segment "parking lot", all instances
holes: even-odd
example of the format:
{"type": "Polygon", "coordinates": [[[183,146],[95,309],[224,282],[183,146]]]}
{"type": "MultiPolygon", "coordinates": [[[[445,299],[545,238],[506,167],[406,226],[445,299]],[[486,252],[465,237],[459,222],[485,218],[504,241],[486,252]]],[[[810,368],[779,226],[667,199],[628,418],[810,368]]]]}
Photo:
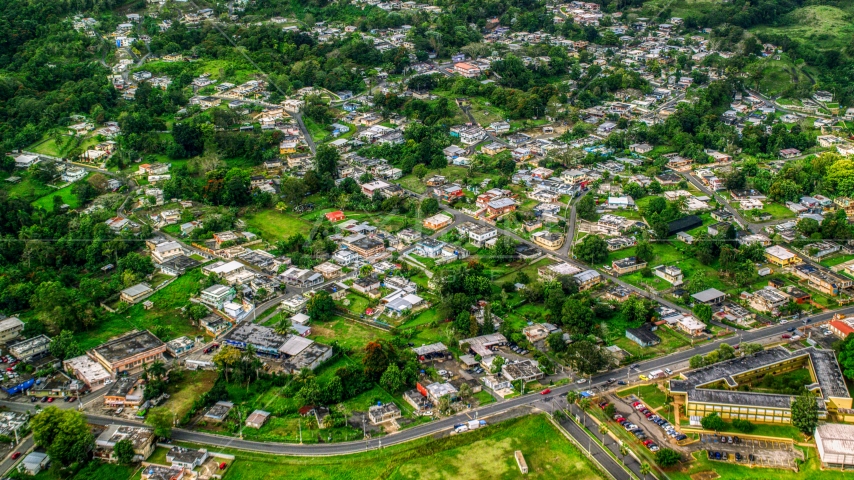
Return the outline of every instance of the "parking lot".
{"type": "Polygon", "coordinates": [[[702,434],[699,443],[695,444],[697,448],[708,452],[721,453],[721,461],[725,461],[777,468],[796,468],[797,460],[803,460],[803,452],[794,448],[791,442],[744,438],[733,436],[702,434]],[[727,454],[727,460],[723,460],[723,453],[727,454]]]}
{"type": "MultiPolygon", "coordinates": [[[[632,406],[633,402],[640,401],[635,396],[629,396],[625,400],[610,393],[605,399],[614,405],[616,410],[624,418],[643,430],[645,437],[652,440],[660,448],[668,447],[669,448],[679,449],[675,438],[668,435],[662,427],[651,421],[637,409],[632,406]]],[[[614,424],[616,428],[624,428],[624,427],[614,424]]]]}

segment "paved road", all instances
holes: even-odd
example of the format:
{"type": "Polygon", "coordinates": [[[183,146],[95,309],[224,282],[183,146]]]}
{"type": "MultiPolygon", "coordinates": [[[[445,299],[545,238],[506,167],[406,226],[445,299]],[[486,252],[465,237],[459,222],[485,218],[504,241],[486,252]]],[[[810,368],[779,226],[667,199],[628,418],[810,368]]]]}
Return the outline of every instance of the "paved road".
{"type": "Polygon", "coordinates": [[[34,447],[34,441],[32,435],[27,435],[20,444],[13,448],[7,457],[0,462],[0,474],[4,475],[11,470],[14,465],[21,461],[21,457],[12,461],[11,455],[16,452],[20,452],[24,456],[28,451],[34,447]]]}

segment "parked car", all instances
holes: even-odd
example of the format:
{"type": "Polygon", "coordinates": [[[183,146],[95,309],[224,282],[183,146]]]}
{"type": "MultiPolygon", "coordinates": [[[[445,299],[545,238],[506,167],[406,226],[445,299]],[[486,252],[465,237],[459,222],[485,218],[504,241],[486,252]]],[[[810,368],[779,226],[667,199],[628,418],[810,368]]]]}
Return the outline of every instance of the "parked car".
{"type": "Polygon", "coordinates": [[[221,462],[218,467],[219,467],[220,470],[224,470],[227,466],[226,462],[221,462]]]}
{"type": "Polygon", "coordinates": [[[551,393],[551,390],[547,388],[547,389],[544,390],[540,392],[541,395],[545,395],[551,393]]]}
{"type": "Polygon", "coordinates": [[[665,368],[664,371],[667,375],[671,375],[673,374],[672,370],[668,369],[670,368],[665,368]]]}
{"type": "Polygon", "coordinates": [[[616,383],[619,385],[624,385],[628,384],[624,381],[621,380],[616,383]]]}
{"type": "Polygon", "coordinates": [[[742,455],[738,452],[736,452],[735,455],[735,457],[737,461],[741,461],[743,459],[742,455]]]}
{"type": "Polygon", "coordinates": [[[47,397],[47,402],[49,403],[53,403],[54,399],[53,397],[47,397]]]}

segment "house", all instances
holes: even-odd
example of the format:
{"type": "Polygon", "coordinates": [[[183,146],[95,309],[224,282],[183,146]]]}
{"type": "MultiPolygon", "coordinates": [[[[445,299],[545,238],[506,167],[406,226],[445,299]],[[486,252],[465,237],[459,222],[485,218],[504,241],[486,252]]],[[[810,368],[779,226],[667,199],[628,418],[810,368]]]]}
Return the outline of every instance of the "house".
{"type": "Polygon", "coordinates": [[[706,328],[706,325],[690,315],[684,315],[677,319],[676,327],[686,333],[692,336],[696,336],[701,335],[706,328]]]}
{"type": "Polygon", "coordinates": [[[602,278],[601,274],[597,271],[593,270],[587,270],[572,276],[574,280],[578,285],[580,291],[588,290],[601,282],[602,278]]]}
{"type": "Polygon", "coordinates": [[[17,317],[13,316],[2,320],[0,320],[0,343],[7,343],[19,336],[24,327],[24,323],[17,317]]]}
{"type": "Polygon", "coordinates": [[[464,77],[469,78],[478,78],[481,74],[481,69],[473,64],[466,62],[459,62],[454,64],[454,71],[464,77]]]}
{"type": "Polygon", "coordinates": [[[644,143],[639,144],[633,144],[629,146],[629,151],[640,154],[644,154],[648,153],[653,150],[654,147],[652,145],[644,143]]]}
{"type": "Polygon", "coordinates": [[[132,305],[135,304],[154,293],[154,291],[147,283],[140,283],[122,290],[120,294],[120,300],[132,305]]]}
{"type": "Polygon", "coordinates": [[[147,330],[142,330],[129,333],[113,340],[107,342],[87,352],[89,356],[98,362],[115,377],[122,373],[133,374],[141,372],[145,365],[158,361],[162,361],[166,348],[163,342],[147,330]]]}
{"type": "Polygon", "coordinates": [[[254,428],[259,429],[264,425],[271,415],[271,413],[263,410],[254,410],[247,418],[245,424],[246,427],[254,428]]]}
{"type": "Polygon", "coordinates": [[[34,451],[27,454],[18,466],[18,471],[26,474],[32,476],[39,474],[39,472],[47,468],[50,463],[50,458],[46,453],[34,451]]]}
{"type": "Polygon", "coordinates": [[[203,290],[200,294],[200,302],[213,308],[221,310],[226,302],[230,302],[236,295],[235,289],[231,287],[217,284],[203,290]]]}
{"type": "Polygon", "coordinates": [[[781,307],[789,303],[790,299],[785,293],[773,287],[767,286],[757,291],[752,293],[749,300],[749,305],[756,310],[760,312],[777,313],[781,307]]]}
{"type": "Polygon", "coordinates": [[[323,278],[327,280],[335,278],[341,275],[342,271],[342,267],[333,263],[327,261],[318,265],[313,268],[314,271],[321,274],[323,278]]]}
{"type": "Polygon", "coordinates": [[[442,213],[438,213],[434,215],[423,220],[423,225],[424,227],[434,231],[439,230],[448,226],[453,222],[453,217],[449,215],[442,213]]]}
{"type": "Polygon", "coordinates": [[[195,449],[176,446],[172,446],[166,455],[166,462],[170,463],[172,467],[178,467],[191,470],[199,467],[208,459],[208,453],[206,449],[195,449]]]}
{"type": "Polygon", "coordinates": [[[632,256],[617,260],[612,261],[612,268],[615,273],[619,275],[627,274],[641,269],[647,266],[647,262],[643,262],[632,256]]]}
{"type": "Polygon", "coordinates": [[[367,294],[370,292],[374,292],[379,290],[380,286],[380,282],[377,276],[371,275],[367,275],[369,276],[362,277],[355,280],[352,285],[351,288],[361,293],[367,294]]]}
{"type": "Polygon", "coordinates": [[[674,266],[664,265],[660,265],[653,268],[653,274],[667,281],[675,286],[681,285],[683,281],[683,273],[680,268],[674,266]]]}
{"type": "Polygon", "coordinates": [[[564,235],[557,233],[545,231],[541,231],[533,234],[532,239],[534,243],[550,250],[556,250],[562,246],[564,239],[564,235]]]}
{"type": "Polygon", "coordinates": [[[692,295],[690,296],[698,302],[705,304],[717,304],[722,303],[725,299],[726,295],[725,293],[713,288],[710,288],[692,295]]]}
{"type": "Polygon", "coordinates": [[[765,248],[765,258],[770,263],[783,267],[800,263],[801,261],[800,257],[784,247],[777,245],[765,248]]]}
{"type": "Polygon", "coordinates": [[[167,350],[173,358],[179,358],[191,352],[195,346],[195,341],[186,336],[181,336],[166,343],[166,348],[167,350]]]}
{"type": "Polygon", "coordinates": [[[659,344],[661,340],[652,330],[649,326],[644,326],[637,328],[630,328],[626,329],[625,336],[642,347],[650,347],[659,344]]]}
{"type": "Polygon", "coordinates": [[[540,324],[532,324],[534,325],[529,325],[523,328],[522,332],[528,340],[528,341],[532,343],[544,340],[548,337],[549,331],[544,325],[540,324]]]}
{"type": "Polygon", "coordinates": [[[854,282],[848,277],[842,276],[822,267],[814,266],[810,264],[802,264],[794,266],[793,270],[795,276],[807,281],[809,286],[827,295],[834,296],[840,295],[843,291],[851,287],[854,282]]]}
{"type": "Polygon", "coordinates": [[[363,237],[352,241],[345,241],[345,243],[349,249],[365,258],[369,258],[373,256],[377,255],[385,250],[383,242],[373,238],[367,237],[363,237]]]}
{"type": "Polygon", "coordinates": [[[609,197],[606,206],[610,209],[637,209],[634,200],[629,196],[619,196],[617,197],[609,197]]]}
{"type": "Polygon", "coordinates": [[[512,363],[505,363],[501,368],[502,376],[509,381],[512,382],[519,380],[525,383],[541,379],[545,376],[534,361],[530,360],[525,360],[512,363]]]}
{"type": "Polygon", "coordinates": [[[108,426],[97,438],[95,442],[94,457],[112,463],[118,462],[118,459],[114,453],[114,446],[121,441],[126,440],[130,442],[133,448],[134,455],[131,461],[136,462],[145,461],[153,452],[155,448],[155,437],[153,429],[137,426],[117,425],[113,424],[108,426]]]}
{"type": "Polygon", "coordinates": [[[234,407],[233,403],[225,401],[219,401],[212,405],[205,414],[203,418],[207,421],[217,422],[221,422],[226,419],[229,413],[232,409],[234,407]]]}
{"type": "Polygon", "coordinates": [[[332,212],[325,214],[325,218],[332,223],[337,223],[335,222],[343,221],[345,218],[345,214],[340,210],[332,212]]]}
{"type": "Polygon", "coordinates": [[[179,242],[173,241],[167,241],[154,246],[151,251],[151,257],[156,263],[161,264],[169,259],[184,254],[183,246],[179,242]]]}
{"type": "Polygon", "coordinates": [[[487,205],[487,210],[491,216],[499,216],[516,210],[517,205],[513,199],[506,197],[502,197],[489,201],[487,205]]]}
{"type": "Polygon", "coordinates": [[[392,402],[388,402],[388,403],[371,406],[368,411],[368,417],[372,424],[378,424],[393,420],[401,417],[401,411],[399,407],[392,402]]]}

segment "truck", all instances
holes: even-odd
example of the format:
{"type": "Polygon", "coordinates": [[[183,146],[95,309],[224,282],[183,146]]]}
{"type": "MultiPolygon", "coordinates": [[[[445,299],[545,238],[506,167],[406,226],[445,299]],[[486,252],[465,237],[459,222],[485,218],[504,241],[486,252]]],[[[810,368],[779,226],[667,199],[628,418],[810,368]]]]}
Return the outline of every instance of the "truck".
{"type": "Polygon", "coordinates": [[[666,376],[666,374],[661,370],[654,370],[650,372],[649,371],[648,377],[651,379],[661,378],[666,376]]]}
{"type": "Polygon", "coordinates": [[[468,422],[467,421],[468,430],[474,430],[481,427],[486,425],[486,421],[482,420],[472,420],[468,422]]]}
{"type": "Polygon", "coordinates": [[[462,433],[468,431],[468,427],[467,424],[458,424],[454,426],[454,432],[457,433],[462,433]]]}

